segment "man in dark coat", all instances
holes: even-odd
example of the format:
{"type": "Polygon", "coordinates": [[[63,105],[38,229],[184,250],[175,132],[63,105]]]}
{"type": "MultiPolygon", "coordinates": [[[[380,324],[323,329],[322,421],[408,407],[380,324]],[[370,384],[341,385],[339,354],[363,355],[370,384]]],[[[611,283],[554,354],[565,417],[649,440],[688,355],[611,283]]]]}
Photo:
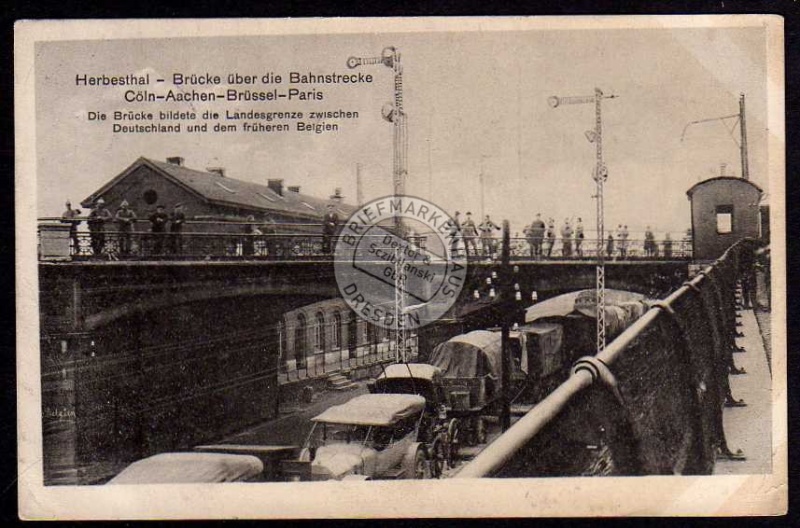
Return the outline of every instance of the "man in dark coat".
{"type": "Polygon", "coordinates": [[[72,246],[71,251],[71,255],[78,255],[80,252],[79,242],[77,234],[77,228],[81,221],[79,218],[81,213],[81,209],[73,209],[70,201],[66,201],[66,209],[62,215],[62,222],[70,224],[70,238],[72,246]]]}
{"type": "Polygon", "coordinates": [[[458,245],[461,232],[460,212],[456,210],[452,220],[452,222],[448,236],[450,239],[450,243],[451,257],[458,257],[458,245]]]}
{"type": "Polygon", "coordinates": [[[102,198],[98,198],[92,205],[92,209],[89,214],[87,222],[89,229],[93,256],[97,258],[101,257],[105,248],[105,224],[113,219],[110,211],[104,207],[105,202],[102,198]]]}
{"type": "Polygon", "coordinates": [[[581,218],[577,218],[577,223],[575,227],[575,250],[578,258],[582,258],[583,256],[582,244],[585,237],[584,233],[584,229],[581,218]]]}
{"type": "Polygon", "coordinates": [[[484,220],[478,227],[479,230],[483,256],[487,258],[492,258],[495,252],[495,247],[492,230],[501,230],[501,227],[496,224],[491,220],[489,215],[486,215],[484,220]]]}
{"type": "Polygon", "coordinates": [[[336,232],[339,221],[338,216],[335,211],[335,206],[332,204],[328,204],[328,209],[326,214],[323,219],[322,234],[323,234],[322,245],[322,251],[326,254],[330,254],[332,250],[331,243],[332,245],[332,239],[336,232]]]}
{"type": "Polygon", "coordinates": [[[471,216],[471,212],[466,212],[466,219],[461,227],[464,240],[465,250],[465,256],[469,258],[469,247],[471,246],[473,250],[473,254],[477,257],[478,253],[476,242],[476,239],[478,235],[478,230],[471,216]]]}
{"type": "Polygon", "coordinates": [[[663,242],[663,252],[665,258],[672,258],[672,247],[673,243],[669,233],[667,233],[663,242]]]}
{"type": "Polygon", "coordinates": [[[178,256],[182,251],[182,232],[186,217],[181,203],[177,203],[174,207],[174,211],[170,217],[170,233],[171,251],[178,256]]]}
{"type": "Polygon", "coordinates": [[[149,220],[151,223],[151,231],[153,238],[153,254],[158,256],[163,255],[164,249],[164,243],[167,225],[170,216],[166,213],[163,205],[157,205],[156,211],[149,216],[149,220]]]}
{"type": "Polygon", "coordinates": [[[546,226],[544,222],[541,218],[541,214],[537,212],[535,220],[532,223],[530,229],[530,233],[533,244],[533,256],[540,259],[542,255],[542,245],[546,229],[546,226]]]}

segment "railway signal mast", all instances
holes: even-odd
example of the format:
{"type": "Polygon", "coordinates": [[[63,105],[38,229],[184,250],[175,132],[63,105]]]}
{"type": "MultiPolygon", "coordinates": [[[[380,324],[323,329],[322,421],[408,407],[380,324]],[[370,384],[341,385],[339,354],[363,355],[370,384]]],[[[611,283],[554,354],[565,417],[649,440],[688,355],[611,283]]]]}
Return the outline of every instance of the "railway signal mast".
{"type": "MultiPolygon", "coordinates": [[[[405,180],[407,176],[407,164],[408,142],[406,124],[406,116],[403,106],[403,72],[399,53],[395,47],[390,46],[383,49],[381,56],[364,58],[350,57],[347,61],[348,68],[355,68],[363,65],[382,64],[392,69],[394,73],[394,103],[387,103],[382,109],[382,117],[394,125],[393,142],[393,193],[396,198],[405,195],[405,180]]],[[[399,233],[402,233],[402,220],[398,213],[394,218],[394,224],[399,233]]]]}
{"type": "MultiPolygon", "coordinates": [[[[406,121],[406,116],[403,106],[403,88],[402,65],[400,61],[400,54],[395,47],[390,46],[383,49],[381,56],[362,58],[350,56],[347,61],[347,66],[352,69],[364,65],[382,64],[394,71],[394,103],[387,103],[381,110],[382,117],[393,125],[393,193],[395,200],[405,195],[405,180],[407,176],[408,143],[406,121]]],[[[397,355],[402,361],[406,361],[407,332],[404,319],[407,311],[405,300],[405,286],[399,258],[395,270],[395,314],[396,326],[395,339],[397,355]]],[[[405,231],[398,207],[394,217],[394,226],[396,234],[404,237],[405,231]]]]}
{"type": "Polygon", "coordinates": [[[603,99],[617,98],[617,95],[604,95],[601,89],[596,88],[593,96],[560,97],[554,96],[548,98],[548,102],[553,109],[563,105],[595,103],[595,128],[585,132],[586,138],[596,146],[596,162],[593,174],[593,178],[596,183],[596,196],[597,238],[596,250],[597,254],[596,279],[596,329],[596,346],[598,354],[605,349],[606,341],[605,306],[605,258],[603,249],[604,237],[604,184],[608,176],[608,171],[603,159],[602,140],[602,121],[601,104],[603,99]]]}

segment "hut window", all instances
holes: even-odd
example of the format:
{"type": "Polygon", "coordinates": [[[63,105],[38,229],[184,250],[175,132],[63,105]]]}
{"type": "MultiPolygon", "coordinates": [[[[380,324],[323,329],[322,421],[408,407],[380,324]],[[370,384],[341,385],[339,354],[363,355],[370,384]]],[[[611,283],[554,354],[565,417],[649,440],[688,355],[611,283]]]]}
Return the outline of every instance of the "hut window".
{"type": "Polygon", "coordinates": [[[716,214],[717,234],[730,234],[733,230],[733,205],[720,205],[716,207],[716,214]]]}

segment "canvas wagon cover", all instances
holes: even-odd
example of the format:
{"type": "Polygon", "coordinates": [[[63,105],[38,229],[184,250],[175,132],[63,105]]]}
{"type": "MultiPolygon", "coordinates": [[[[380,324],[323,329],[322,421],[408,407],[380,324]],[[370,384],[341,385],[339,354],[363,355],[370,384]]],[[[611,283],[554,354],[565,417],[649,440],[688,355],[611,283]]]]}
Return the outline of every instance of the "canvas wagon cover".
{"type": "MultiPolygon", "coordinates": [[[[546,300],[529,307],[526,311],[525,322],[529,323],[539,320],[566,316],[572,314],[579,314],[592,318],[596,317],[596,308],[592,303],[594,296],[594,290],[581,290],[560,295],[546,300]]],[[[645,296],[637,293],[621,290],[605,289],[606,321],[612,333],[617,333],[628,326],[642,315],[646,308],[644,304],[645,296]]]]}
{"type": "Polygon", "coordinates": [[[431,364],[441,369],[445,378],[477,378],[487,375],[491,375],[499,381],[501,372],[501,353],[502,349],[500,333],[482,330],[478,330],[456,336],[434,348],[429,360],[431,364]]]}
{"type": "Polygon", "coordinates": [[[343,404],[333,406],[311,420],[318,422],[359,425],[388,426],[396,423],[402,419],[424,410],[426,400],[422,396],[407,394],[365,394],[354,398],[343,404]]]}
{"type": "Polygon", "coordinates": [[[399,363],[386,366],[377,379],[377,381],[388,378],[407,378],[411,377],[418,379],[426,380],[432,382],[438,380],[441,376],[441,370],[432,365],[421,363],[399,363]]]}
{"type": "Polygon", "coordinates": [[[111,480],[107,484],[144,484],[167,483],[213,483],[246,481],[264,472],[264,465],[256,456],[232,454],[187,452],[177,453],[163,453],[134,462],[111,480]]]}

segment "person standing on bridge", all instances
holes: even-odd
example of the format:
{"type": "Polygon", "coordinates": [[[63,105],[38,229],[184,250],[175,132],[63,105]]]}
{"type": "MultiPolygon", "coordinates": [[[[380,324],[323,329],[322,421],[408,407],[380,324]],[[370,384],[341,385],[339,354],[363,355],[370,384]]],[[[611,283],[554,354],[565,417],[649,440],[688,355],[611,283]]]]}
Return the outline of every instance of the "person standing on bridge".
{"type": "Polygon", "coordinates": [[[492,230],[498,230],[502,229],[491,220],[489,215],[486,215],[484,221],[479,226],[482,249],[482,253],[485,258],[492,258],[495,251],[494,240],[492,234],[492,230]]]}
{"type": "Polygon", "coordinates": [[[248,215],[245,220],[244,233],[242,240],[242,255],[246,257],[252,256],[254,255],[255,237],[257,230],[255,222],[255,215],[248,215]]]}
{"type": "Polygon", "coordinates": [[[120,255],[124,257],[130,255],[132,247],[132,236],[133,226],[137,220],[137,215],[129,206],[127,200],[123,200],[116,214],[115,218],[118,232],[119,248],[120,255]]]}
{"type": "Polygon", "coordinates": [[[473,254],[477,257],[478,253],[476,242],[476,239],[478,235],[478,231],[474,222],[471,216],[471,212],[466,212],[466,219],[462,225],[462,230],[465,248],[465,256],[469,258],[469,247],[471,246],[473,250],[473,254]]]}
{"type": "Polygon", "coordinates": [[[542,245],[546,230],[546,226],[544,222],[541,218],[541,214],[537,212],[535,220],[531,223],[531,237],[533,241],[533,256],[538,259],[542,257],[542,245]]]}
{"type": "Polygon", "coordinates": [[[583,257],[582,244],[584,237],[584,229],[581,218],[577,218],[577,223],[575,229],[575,248],[578,259],[583,257]]]}
{"type": "Polygon", "coordinates": [[[620,259],[625,259],[627,254],[627,239],[628,235],[627,230],[627,225],[624,229],[620,223],[617,229],[617,248],[620,259]]]}
{"type": "Polygon", "coordinates": [[[259,228],[259,230],[262,235],[261,250],[261,255],[265,254],[271,257],[275,256],[275,236],[277,232],[277,227],[276,223],[269,214],[265,214],[263,223],[259,228]]]}
{"type": "Polygon", "coordinates": [[[186,216],[183,210],[183,206],[180,202],[174,205],[174,210],[170,217],[170,244],[172,253],[179,256],[182,252],[182,231],[186,218],[186,216]]]}
{"type": "Polygon", "coordinates": [[[669,233],[667,233],[663,242],[663,251],[664,257],[668,259],[672,257],[672,246],[673,242],[672,241],[669,233]]]}
{"type": "Polygon", "coordinates": [[[66,209],[62,215],[62,223],[70,223],[70,238],[72,247],[71,252],[72,255],[78,255],[80,251],[77,233],[77,228],[81,221],[79,217],[82,212],[78,209],[73,209],[69,199],[66,203],[66,209]]]}
{"type": "Polygon", "coordinates": [[[606,244],[606,257],[611,258],[614,256],[614,243],[615,243],[613,235],[611,232],[609,232],[606,244]]]}
{"type": "Polygon", "coordinates": [[[752,309],[757,308],[756,293],[755,259],[754,252],[750,249],[746,247],[740,252],[739,263],[739,271],[741,279],[742,303],[744,309],[752,309]]]}
{"type": "Polygon", "coordinates": [[[545,237],[545,249],[544,249],[547,258],[550,258],[552,253],[553,247],[555,243],[555,222],[553,218],[549,218],[548,220],[546,232],[545,237]]]}
{"type": "Polygon", "coordinates": [[[338,216],[335,211],[335,204],[328,204],[326,213],[323,219],[322,240],[322,252],[329,255],[332,251],[332,241],[334,236],[335,236],[339,220],[338,216]]]}
{"type": "Polygon", "coordinates": [[[151,231],[153,239],[153,254],[157,256],[163,255],[164,251],[164,242],[166,234],[167,223],[169,220],[169,216],[165,211],[165,207],[160,204],[156,206],[156,211],[149,216],[149,220],[151,224],[151,231]]]}
{"type": "Polygon", "coordinates": [[[561,229],[562,245],[562,256],[565,258],[570,258],[572,255],[572,237],[573,231],[569,219],[565,219],[564,223],[561,229]]]}
{"type": "Polygon", "coordinates": [[[91,205],[92,209],[89,214],[87,222],[89,230],[93,256],[99,259],[103,254],[105,247],[105,224],[113,219],[110,211],[105,207],[103,198],[99,198],[91,205]]]}
{"type": "Polygon", "coordinates": [[[628,254],[627,252],[629,247],[629,235],[628,226],[624,224],[621,236],[620,243],[620,247],[622,251],[622,258],[625,259],[627,258],[628,254]]]}
{"type": "Polygon", "coordinates": [[[459,211],[455,211],[450,228],[449,232],[451,257],[454,258],[458,256],[458,242],[461,231],[460,213],[459,211]]]}
{"type": "Polygon", "coordinates": [[[644,252],[646,257],[654,257],[656,252],[656,247],[654,235],[649,224],[646,228],[644,236],[644,252]]]}
{"type": "Polygon", "coordinates": [[[535,241],[533,237],[533,233],[532,224],[529,224],[524,227],[523,231],[523,235],[524,235],[529,247],[529,253],[531,258],[535,258],[535,241]]]}

